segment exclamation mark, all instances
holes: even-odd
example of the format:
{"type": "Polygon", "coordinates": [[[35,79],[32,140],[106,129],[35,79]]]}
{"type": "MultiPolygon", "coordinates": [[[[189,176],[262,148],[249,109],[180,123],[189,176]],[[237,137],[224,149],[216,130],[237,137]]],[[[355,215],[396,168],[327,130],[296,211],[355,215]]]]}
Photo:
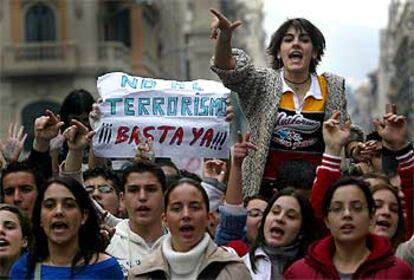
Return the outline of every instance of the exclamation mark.
{"type": "Polygon", "coordinates": [[[103,138],[105,142],[106,142],[106,141],[108,134],[109,130],[108,126],[110,125],[106,124],[105,125],[105,130],[104,137],[103,138]]]}
{"type": "Polygon", "coordinates": [[[227,132],[224,132],[224,136],[219,145],[219,150],[222,150],[222,146],[223,146],[227,137],[227,132]]]}
{"type": "Polygon", "coordinates": [[[105,129],[105,122],[101,128],[101,132],[100,130],[99,135],[98,143],[101,143],[102,141],[105,129]]]}
{"type": "Polygon", "coordinates": [[[213,149],[215,145],[218,140],[220,133],[217,133],[213,139],[213,140],[210,146],[210,149],[213,149]]]}
{"type": "Polygon", "coordinates": [[[224,134],[220,132],[219,135],[220,135],[216,143],[215,144],[214,150],[218,150],[217,149],[219,145],[220,142],[221,144],[221,140],[224,135],[224,134]]]}
{"type": "Polygon", "coordinates": [[[108,136],[109,137],[107,137],[105,142],[108,143],[109,143],[111,138],[112,132],[112,125],[114,124],[110,124],[108,128],[109,131],[108,136]]]}

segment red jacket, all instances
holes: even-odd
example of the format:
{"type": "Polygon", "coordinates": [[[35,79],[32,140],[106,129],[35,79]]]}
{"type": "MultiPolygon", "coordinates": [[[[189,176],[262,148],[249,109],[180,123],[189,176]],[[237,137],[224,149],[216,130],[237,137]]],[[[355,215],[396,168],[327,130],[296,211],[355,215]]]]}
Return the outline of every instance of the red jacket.
{"type": "Polygon", "coordinates": [[[414,180],[414,151],[411,145],[401,151],[397,152],[397,159],[399,163],[398,169],[398,173],[401,179],[401,189],[404,194],[405,199],[405,205],[407,216],[405,221],[406,231],[406,239],[410,238],[413,233],[413,216],[414,208],[413,204],[414,180]]]}
{"type": "MultiPolygon", "coordinates": [[[[367,243],[371,253],[368,257],[358,268],[353,275],[352,279],[412,279],[412,271],[408,264],[394,256],[392,247],[389,241],[383,237],[368,234],[367,239],[367,243]]],[[[334,241],[331,235],[311,244],[308,250],[308,255],[304,258],[292,264],[284,274],[284,279],[339,279],[339,275],[333,262],[334,248],[334,241]]]]}
{"type": "Polygon", "coordinates": [[[317,218],[323,219],[322,210],[322,204],[323,198],[326,192],[332,184],[336,182],[342,175],[340,170],[341,158],[339,157],[329,155],[324,153],[322,159],[322,164],[317,167],[316,174],[311,193],[311,199],[310,197],[312,207],[317,218]]]}
{"type": "Polygon", "coordinates": [[[250,251],[250,247],[245,241],[241,240],[232,240],[227,243],[226,246],[229,247],[233,248],[237,253],[239,257],[243,257],[245,255],[250,251]]]}

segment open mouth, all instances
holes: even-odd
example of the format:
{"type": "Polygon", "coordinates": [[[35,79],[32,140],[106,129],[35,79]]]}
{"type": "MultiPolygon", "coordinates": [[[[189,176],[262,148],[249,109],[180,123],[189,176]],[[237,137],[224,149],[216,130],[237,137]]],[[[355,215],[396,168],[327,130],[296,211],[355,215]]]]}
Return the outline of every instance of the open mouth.
{"type": "Polygon", "coordinates": [[[146,213],[150,211],[151,209],[149,207],[145,206],[141,206],[137,208],[137,211],[142,213],[146,213]]]}
{"type": "Polygon", "coordinates": [[[194,226],[190,225],[184,225],[179,228],[179,231],[185,236],[191,235],[195,229],[194,226]]]}
{"type": "Polygon", "coordinates": [[[62,222],[58,221],[60,222],[53,222],[51,226],[52,230],[57,231],[62,231],[68,228],[68,225],[66,223],[62,222]]]}
{"type": "Polygon", "coordinates": [[[352,232],[355,228],[355,226],[351,224],[346,224],[342,226],[341,225],[340,230],[346,233],[348,232],[352,232]]]}
{"type": "Polygon", "coordinates": [[[291,59],[295,61],[299,61],[303,58],[303,54],[299,51],[292,51],[289,55],[289,57],[288,55],[289,59],[291,59]]]}
{"type": "Polygon", "coordinates": [[[10,241],[9,243],[8,241],[4,239],[0,239],[0,248],[3,247],[10,245],[10,241]]]}
{"type": "Polygon", "coordinates": [[[285,233],[284,230],[279,227],[275,226],[270,229],[271,237],[274,238],[279,239],[283,237],[285,233]]]}
{"type": "Polygon", "coordinates": [[[376,222],[376,226],[383,230],[386,230],[390,228],[391,227],[391,223],[385,220],[381,220],[376,222]]]}

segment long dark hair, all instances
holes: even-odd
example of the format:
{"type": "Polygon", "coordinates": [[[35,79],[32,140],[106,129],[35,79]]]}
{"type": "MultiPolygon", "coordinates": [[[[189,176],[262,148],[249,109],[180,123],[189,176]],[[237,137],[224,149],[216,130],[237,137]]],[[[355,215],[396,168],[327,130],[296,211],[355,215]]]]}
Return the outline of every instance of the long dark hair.
{"type": "Polygon", "coordinates": [[[315,229],[316,219],[314,215],[313,209],[309,201],[300,190],[295,189],[291,187],[288,187],[283,189],[274,196],[268,204],[264,212],[261,222],[256,240],[253,244],[250,250],[249,255],[249,260],[251,264],[252,270],[256,273],[257,269],[256,264],[255,251],[260,247],[266,244],[264,233],[264,226],[267,215],[269,214],[274,204],[277,199],[283,196],[290,196],[295,197],[301,207],[302,222],[301,226],[300,231],[296,239],[299,243],[299,249],[298,253],[292,260],[288,262],[284,268],[284,270],[292,263],[305,255],[309,244],[317,239],[315,229]]]}
{"type": "Polygon", "coordinates": [[[306,31],[309,35],[312,42],[313,47],[317,54],[316,58],[311,60],[310,67],[309,69],[311,73],[316,73],[316,68],[320,61],[324,53],[325,45],[325,39],[321,31],[314,25],[306,19],[302,18],[295,18],[285,21],[273,34],[270,43],[267,49],[268,53],[272,59],[271,64],[273,69],[277,70],[283,67],[283,63],[282,59],[278,59],[278,55],[283,38],[287,32],[290,27],[294,27],[297,30],[302,31],[300,30],[306,31]]]}
{"type": "Polygon", "coordinates": [[[82,213],[88,213],[87,221],[79,228],[79,251],[73,258],[71,266],[72,270],[71,273],[72,275],[87,265],[92,263],[94,255],[100,252],[104,252],[104,241],[103,237],[100,233],[100,221],[89,195],[81,184],[77,181],[68,177],[55,177],[47,181],[41,189],[36,199],[34,207],[32,219],[34,238],[34,244],[33,248],[29,253],[29,259],[28,264],[27,277],[30,278],[37,262],[42,262],[49,256],[48,239],[41,225],[41,212],[42,204],[46,190],[50,187],[51,184],[56,183],[64,186],[73,194],[82,213]],[[81,260],[83,260],[83,266],[75,269],[75,265],[81,260]]]}

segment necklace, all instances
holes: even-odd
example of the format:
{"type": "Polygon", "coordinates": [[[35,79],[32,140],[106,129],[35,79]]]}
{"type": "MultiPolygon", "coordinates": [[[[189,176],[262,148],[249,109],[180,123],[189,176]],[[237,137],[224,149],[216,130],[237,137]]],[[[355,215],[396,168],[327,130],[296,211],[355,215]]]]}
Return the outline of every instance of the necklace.
{"type": "Polygon", "coordinates": [[[297,82],[293,81],[290,80],[285,77],[284,78],[285,81],[291,84],[296,85],[300,85],[304,84],[308,82],[310,78],[310,76],[308,76],[305,80],[301,82],[297,82]]]}
{"type": "Polygon", "coordinates": [[[307,91],[309,86],[310,86],[310,77],[309,77],[304,81],[299,83],[293,82],[285,78],[284,78],[287,83],[293,90],[296,93],[300,92],[303,93],[307,91]]]}

